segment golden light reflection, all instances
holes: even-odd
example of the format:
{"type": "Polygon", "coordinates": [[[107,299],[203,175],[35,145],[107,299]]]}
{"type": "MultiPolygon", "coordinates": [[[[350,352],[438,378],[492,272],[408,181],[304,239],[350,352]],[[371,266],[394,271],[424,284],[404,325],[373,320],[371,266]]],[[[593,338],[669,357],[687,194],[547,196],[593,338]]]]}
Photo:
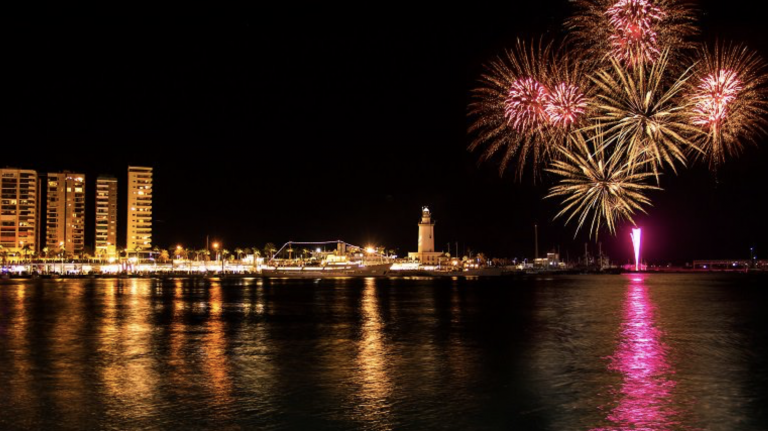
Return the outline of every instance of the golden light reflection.
{"type": "Polygon", "coordinates": [[[152,325],[149,318],[150,306],[147,293],[149,280],[128,280],[110,281],[106,289],[106,296],[104,302],[104,318],[100,339],[102,343],[100,350],[105,364],[101,370],[101,377],[107,397],[108,413],[115,416],[136,417],[151,415],[155,408],[153,398],[156,394],[156,386],[159,379],[151,350],[152,325]],[[131,295],[126,298],[125,291],[131,295]]]}
{"type": "Polygon", "coordinates": [[[208,386],[212,389],[215,403],[219,405],[226,405],[231,402],[232,383],[229,360],[227,356],[227,337],[225,333],[225,326],[222,320],[222,288],[220,282],[212,280],[209,292],[210,311],[206,325],[206,334],[203,339],[204,358],[203,371],[208,374],[211,384],[208,386]]]}
{"type": "MultiPolygon", "coordinates": [[[[7,334],[7,352],[12,359],[11,371],[8,375],[7,386],[0,389],[4,391],[13,391],[16,399],[31,399],[33,395],[31,389],[31,376],[32,358],[30,358],[28,337],[29,325],[25,299],[26,295],[26,287],[24,283],[20,283],[15,286],[15,300],[1,317],[8,322],[6,326],[1,328],[0,335],[7,334]]],[[[6,307],[0,307],[1,310],[6,307]]]]}
{"type": "Polygon", "coordinates": [[[356,358],[357,381],[361,386],[361,390],[355,395],[358,399],[356,413],[362,420],[375,422],[379,424],[390,419],[390,399],[393,389],[393,383],[387,369],[387,361],[388,347],[384,339],[383,329],[384,325],[379,313],[378,299],[376,293],[376,280],[368,277],[365,282],[361,303],[362,324],[361,331],[361,337],[356,358]]]}
{"type": "Polygon", "coordinates": [[[168,329],[168,345],[169,351],[167,362],[170,365],[167,370],[167,377],[172,383],[174,388],[180,388],[188,384],[185,377],[192,373],[189,369],[184,353],[184,347],[187,341],[186,328],[183,319],[186,308],[183,298],[183,288],[184,284],[183,280],[178,279],[174,281],[174,292],[172,304],[173,316],[168,329]]]}
{"type": "Polygon", "coordinates": [[[280,399],[279,395],[281,386],[280,373],[282,363],[276,359],[276,342],[271,338],[269,322],[263,317],[270,308],[265,306],[266,296],[264,283],[259,281],[254,283],[249,282],[243,300],[249,303],[248,317],[252,322],[246,330],[236,332],[232,349],[238,360],[235,364],[231,364],[232,373],[236,374],[239,390],[247,392],[248,408],[266,415],[274,414],[280,410],[280,399]]]}
{"type": "Polygon", "coordinates": [[[49,367],[51,380],[50,385],[55,388],[52,394],[52,401],[62,416],[57,419],[65,428],[71,424],[82,423],[87,420],[87,411],[69,408],[74,405],[78,406],[86,404],[88,400],[86,393],[88,374],[87,347],[83,346],[83,340],[88,338],[88,327],[89,319],[83,319],[82,316],[89,313],[89,304],[86,298],[85,286],[81,282],[67,287],[66,294],[59,290],[57,297],[52,299],[57,304],[49,310],[53,323],[50,328],[50,333],[46,337],[49,342],[49,367]]]}

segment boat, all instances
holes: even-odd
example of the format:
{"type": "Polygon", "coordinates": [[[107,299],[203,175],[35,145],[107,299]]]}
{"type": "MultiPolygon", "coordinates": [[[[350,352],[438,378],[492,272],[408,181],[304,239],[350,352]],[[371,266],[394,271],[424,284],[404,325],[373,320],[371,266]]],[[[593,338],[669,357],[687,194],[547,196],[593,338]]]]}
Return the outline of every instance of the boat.
{"type": "Polygon", "coordinates": [[[323,278],[346,277],[375,277],[388,275],[392,264],[391,259],[375,249],[357,246],[339,240],[320,242],[297,242],[291,241],[284,244],[266,264],[260,268],[262,277],[281,278],[323,278]],[[295,246],[303,246],[301,250],[294,249],[295,246]]]}

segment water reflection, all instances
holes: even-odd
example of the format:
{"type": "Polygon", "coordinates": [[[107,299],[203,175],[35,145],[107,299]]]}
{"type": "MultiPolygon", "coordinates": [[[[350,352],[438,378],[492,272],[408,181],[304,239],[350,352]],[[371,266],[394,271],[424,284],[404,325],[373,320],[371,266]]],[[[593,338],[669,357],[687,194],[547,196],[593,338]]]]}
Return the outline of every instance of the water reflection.
{"type": "Polygon", "coordinates": [[[206,334],[203,339],[204,362],[202,369],[208,376],[210,383],[209,387],[213,393],[214,404],[219,407],[226,405],[231,401],[230,395],[232,387],[230,367],[227,355],[227,342],[222,314],[223,305],[222,298],[222,286],[217,280],[211,283],[209,292],[210,296],[208,300],[210,307],[210,312],[206,324],[206,334]]]}
{"type": "Polygon", "coordinates": [[[109,414],[118,417],[142,418],[153,415],[156,404],[152,401],[156,393],[156,385],[159,380],[152,352],[151,338],[153,327],[148,318],[148,298],[149,292],[147,284],[139,280],[131,280],[126,282],[118,281],[116,289],[111,281],[105,301],[105,320],[102,325],[101,348],[106,363],[100,373],[110,406],[109,414]]]}
{"type": "Polygon", "coordinates": [[[766,430],[768,422],[763,406],[768,398],[768,332],[761,330],[768,293],[761,283],[745,287],[743,279],[658,275],[631,278],[601,275],[556,278],[552,280],[393,280],[255,281],[191,279],[177,280],[59,280],[0,281],[0,429],[380,429],[461,429],[646,430],[700,428],[713,429],[766,430]]]}
{"type": "Polygon", "coordinates": [[[393,387],[391,379],[387,371],[387,345],[384,339],[383,324],[379,311],[379,307],[376,289],[375,279],[366,279],[360,306],[362,320],[361,337],[356,358],[357,380],[360,386],[360,391],[356,396],[358,401],[356,411],[358,418],[367,422],[376,423],[380,425],[389,418],[389,400],[393,387]]]}
{"type": "Polygon", "coordinates": [[[614,354],[610,359],[609,369],[622,375],[622,385],[615,395],[617,403],[606,419],[615,426],[609,428],[598,428],[595,430],[650,430],[683,429],[677,420],[681,413],[673,405],[672,392],[677,384],[671,377],[676,373],[668,358],[669,347],[661,340],[662,332],[657,326],[655,315],[656,307],[650,299],[644,275],[633,275],[630,280],[623,309],[623,321],[621,325],[620,342],[614,354]]]}

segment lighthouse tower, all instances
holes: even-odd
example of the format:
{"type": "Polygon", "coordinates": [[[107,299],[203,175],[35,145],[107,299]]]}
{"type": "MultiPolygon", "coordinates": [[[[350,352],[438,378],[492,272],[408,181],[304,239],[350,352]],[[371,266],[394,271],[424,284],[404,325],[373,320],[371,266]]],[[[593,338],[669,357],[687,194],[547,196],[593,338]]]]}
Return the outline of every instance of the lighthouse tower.
{"type": "Polygon", "coordinates": [[[431,220],[431,214],[428,207],[422,207],[422,218],[419,224],[418,252],[421,256],[425,252],[434,252],[434,224],[431,220]]]}
{"type": "Polygon", "coordinates": [[[419,224],[418,251],[408,253],[409,260],[416,261],[423,265],[437,265],[444,253],[435,251],[434,227],[434,223],[431,219],[431,214],[428,207],[422,207],[422,217],[419,224]]]}

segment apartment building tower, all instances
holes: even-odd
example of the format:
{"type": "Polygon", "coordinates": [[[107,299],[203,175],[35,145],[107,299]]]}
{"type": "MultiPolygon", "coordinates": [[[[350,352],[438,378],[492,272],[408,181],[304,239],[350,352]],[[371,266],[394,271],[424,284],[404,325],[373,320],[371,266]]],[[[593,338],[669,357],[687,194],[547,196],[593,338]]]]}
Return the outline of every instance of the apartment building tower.
{"type": "Polygon", "coordinates": [[[128,191],[126,248],[129,252],[133,251],[148,250],[152,249],[152,199],[153,169],[150,167],[144,167],[128,166],[128,191]]]}
{"type": "Polygon", "coordinates": [[[95,218],[95,256],[101,258],[113,258],[117,257],[116,247],[117,235],[117,204],[118,182],[116,178],[107,176],[99,176],[96,181],[95,218]]]}
{"type": "Polygon", "coordinates": [[[36,253],[39,249],[39,189],[37,171],[11,168],[0,169],[0,244],[5,252],[18,253],[36,253]]]}
{"type": "Polygon", "coordinates": [[[65,172],[59,173],[47,173],[46,244],[50,252],[57,253],[64,251],[68,256],[77,256],[82,255],[84,248],[85,216],[85,174],[65,172]]]}

